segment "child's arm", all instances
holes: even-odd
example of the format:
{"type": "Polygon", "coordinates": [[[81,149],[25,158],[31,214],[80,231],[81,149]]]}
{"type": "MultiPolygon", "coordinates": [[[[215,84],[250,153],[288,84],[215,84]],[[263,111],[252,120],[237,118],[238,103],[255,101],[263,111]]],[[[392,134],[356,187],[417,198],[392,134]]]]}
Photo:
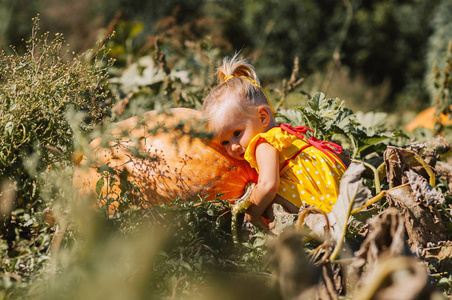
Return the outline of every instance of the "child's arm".
{"type": "Polygon", "coordinates": [[[251,199],[253,203],[247,210],[245,214],[248,221],[263,229],[267,229],[261,218],[262,215],[267,207],[271,204],[277,193],[280,181],[279,172],[279,153],[277,149],[265,142],[262,142],[256,146],[256,159],[259,171],[259,177],[258,182],[251,195],[251,199]]]}

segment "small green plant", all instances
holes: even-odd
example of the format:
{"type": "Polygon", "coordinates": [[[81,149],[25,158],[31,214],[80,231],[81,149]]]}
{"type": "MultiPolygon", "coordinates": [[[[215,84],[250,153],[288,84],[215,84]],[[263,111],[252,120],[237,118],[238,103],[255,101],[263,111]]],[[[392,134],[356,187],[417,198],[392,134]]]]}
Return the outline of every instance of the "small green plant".
{"type": "Polygon", "coordinates": [[[13,55],[6,55],[3,50],[0,54],[0,170],[3,179],[8,179],[14,183],[18,207],[25,207],[32,203],[27,199],[37,199],[36,187],[38,174],[56,163],[71,160],[73,146],[73,135],[66,114],[70,107],[86,112],[83,124],[86,130],[102,119],[108,111],[108,92],[105,87],[107,78],[105,58],[105,50],[101,45],[97,51],[89,51],[81,55],[71,54],[63,36],[57,33],[54,38],[47,32],[39,35],[39,18],[35,17],[31,38],[25,42],[26,48],[25,53],[21,54],[14,51],[13,55]]]}

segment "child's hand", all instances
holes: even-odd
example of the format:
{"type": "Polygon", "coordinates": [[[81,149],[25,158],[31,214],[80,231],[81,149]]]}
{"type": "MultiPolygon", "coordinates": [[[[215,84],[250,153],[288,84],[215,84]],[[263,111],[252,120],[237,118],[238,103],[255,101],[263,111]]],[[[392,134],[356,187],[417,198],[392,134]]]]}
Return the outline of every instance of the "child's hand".
{"type": "Polygon", "coordinates": [[[265,231],[269,231],[269,229],[262,219],[262,214],[261,214],[259,209],[258,208],[255,204],[251,204],[248,208],[245,214],[246,219],[254,225],[265,231]]]}

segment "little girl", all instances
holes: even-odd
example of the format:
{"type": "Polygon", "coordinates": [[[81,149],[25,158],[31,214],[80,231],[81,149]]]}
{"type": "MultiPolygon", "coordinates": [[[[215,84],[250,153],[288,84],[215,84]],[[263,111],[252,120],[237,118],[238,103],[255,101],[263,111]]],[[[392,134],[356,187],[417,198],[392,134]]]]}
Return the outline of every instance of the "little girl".
{"type": "Polygon", "coordinates": [[[266,227],[261,217],[273,201],[280,204],[288,211],[296,214],[301,205],[310,205],[318,208],[325,212],[330,212],[337,199],[339,188],[339,181],[345,170],[345,164],[335,155],[340,153],[342,149],[339,145],[318,140],[312,137],[308,139],[303,136],[309,128],[303,126],[295,127],[276,123],[273,109],[261,87],[253,66],[235,55],[232,59],[224,58],[222,66],[218,68],[217,73],[220,83],[207,95],[202,108],[203,115],[207,122],[209,128],[214,134],[214,140],[222,145],[231,157],[241,160],[246,160],[259,174],[258,182],[251,194],[252,205],[248,208],[245,214],[247,219],[255,225],[265,229],[266,227]]]}

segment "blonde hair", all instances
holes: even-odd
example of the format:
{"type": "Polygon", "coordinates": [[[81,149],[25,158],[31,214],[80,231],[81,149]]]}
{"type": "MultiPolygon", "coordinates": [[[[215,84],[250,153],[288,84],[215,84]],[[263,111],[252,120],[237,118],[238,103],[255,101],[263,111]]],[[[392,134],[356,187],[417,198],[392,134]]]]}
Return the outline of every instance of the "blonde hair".
{"type": "MultiPolygon", "coordinates": [[[[208,93],[204,101],[202,109],[202,113],[204,118],[207,122],[209,129],[215,132],[217,125],[228,117],[223,115],[227,108],[240,112],[245,117],[250,117],[255,116],[257,107],[264,106],[270,111],[272,110],[264,93],[260,87],[260,83],[253,66],[244,59],[238,59],[238,53],[231,58],[227,57],[224,58],[221,66],[217,69],[216,74],[220,83],[208,93]],[[236,96],[235,97],[225,98],[226,95],[236,96]]],[[[272,113],[270,117],[274,118],[272,113]]]]}

